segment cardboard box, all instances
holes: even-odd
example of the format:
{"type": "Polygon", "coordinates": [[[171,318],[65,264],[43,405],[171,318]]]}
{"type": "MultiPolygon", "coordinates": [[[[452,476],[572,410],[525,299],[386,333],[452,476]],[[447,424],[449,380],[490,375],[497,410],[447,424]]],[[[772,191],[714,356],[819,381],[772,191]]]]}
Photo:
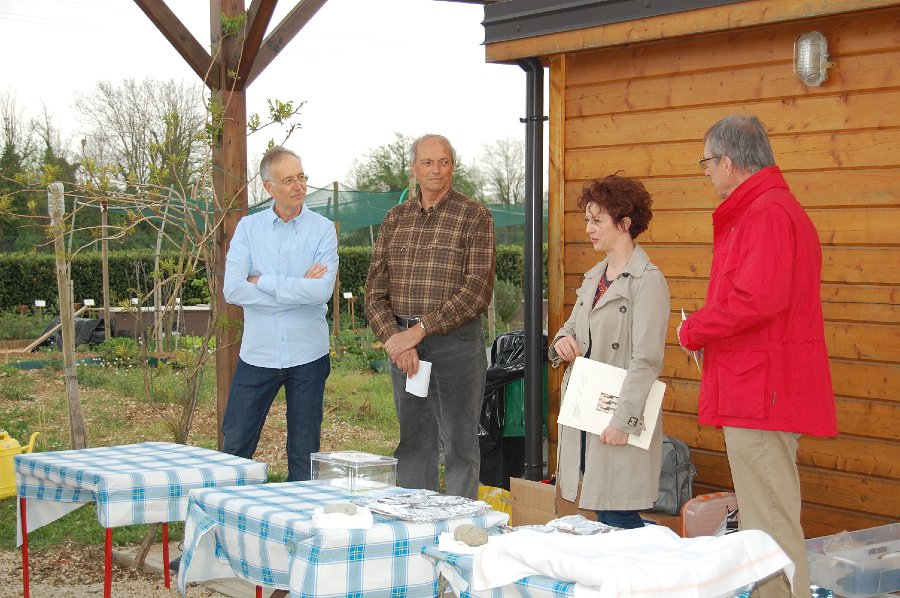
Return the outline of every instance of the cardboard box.
{"type": "Polygon", "coordinates": [[[546,523],[556,517],[556,509],[555,505],[556,491],[555,486],[520,478],[510,478],[510,499],[512,506],[511,525],[538,525],[546,523]]]}
{"type": "MultiPolygon", "coordinates": [[[[551,520],[568,515],[581,515],[592,521],[597,521],[596,511],[580,509],[576,506],[580,498],[580,488],[575,502],[566,501],[560,496],[558,488],[553,485],[517,478],[510,478],[510,500],[512,504],[512,512],[510,525],[539,525],[544,524],[551,520]]],[[[681,534],[682,521],[680,516],[673,516],[657,513],[641,512],[642,519],[670,528],[677,534],[681,534]]]]}
{"type": "Polygon", "coordinates": [[[559,496],[557,486],[518,478],[510,478],[510,499],[512,507],[511,525],[539,525],[544,524],[553,519],[567,515],[580,514],[591,520],[596,520],[596,513],[590,510],[576,509],[575,504],[564,500],[559,496]]]}

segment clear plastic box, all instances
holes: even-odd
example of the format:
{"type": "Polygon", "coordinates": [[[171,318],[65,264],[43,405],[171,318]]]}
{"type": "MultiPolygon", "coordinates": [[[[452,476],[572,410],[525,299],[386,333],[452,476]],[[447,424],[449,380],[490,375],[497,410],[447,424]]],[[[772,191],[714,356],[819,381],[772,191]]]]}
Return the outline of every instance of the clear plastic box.
{"type": "Polygon", "coordinates": [[[862,598],[884,594],[900,590],[900,522],[883,526],[807,540],[806,544],[812,583],[820,587],[830,589],[837,595],[849,598],[862,598]]]}
{"type": "Polygon", "coordinates": [[[397,460],[395,458],[356,451],[336,451],[311,453],[311,479],[328,481],[330,485],[336,486],[355,494],[395,485],[397,460]]]}

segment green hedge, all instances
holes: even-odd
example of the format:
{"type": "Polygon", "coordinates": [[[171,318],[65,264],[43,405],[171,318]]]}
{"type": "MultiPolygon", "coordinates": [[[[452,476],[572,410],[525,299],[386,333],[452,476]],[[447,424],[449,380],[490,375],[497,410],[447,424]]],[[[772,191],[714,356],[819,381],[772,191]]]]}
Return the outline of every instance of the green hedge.
{"type": "MultiPolygon", "coordinates": [[[[33,306],[35,299],[44,299],[50,311],[58,311],[58,295],[55,270],[55,256],[51,254],[29,253],[12,253],[0,255],[0,278],[8,283],[0,287],[0,309],[9,310],[19,305],[33,306]]],[[[109,274],[110,300],[113,305],[119,304],[152,287],[151,280],[153,271],[154,257],[152,251],[125,251],[109,253],[109,274]]],[[[96,252],[78,254],[72,261],[72,276],[75,302],[92,297],[99,305],[102,299],[102,277],[101,254],[96,252]]],[[[204,301],[206,297],[203,286],[186,283],[182,296],[185,305],[197,304],[204,301]]],[[[176,255],[162,255],[162,261],[175,259],[176,255]]],[[[206,274],[202,271],[194,274],[194,278],[201,278],[206,274]]]]}
{"type": "MultiPolygon", "coordinates": [[[[55,271],[55,257],[51,254],[27,253],[0,254],[0,279],[6,282],[0,286],[0,310],[11,310],[20,305],[32,306],[35,299],[45,299],[50,310],[57,311],[57,289],[55,271]]],[[[154,260],[152,250],[109,252],[109,269],[111,303],[115,305],[126,302],[141,289],[149,289],[154,260]]],[[[100,252],[79,253],[73,260],[72,271],[75,300],[79,302],[86,298],[93,298],[99,305],[102,297],[101,258],[100,252]]],[[[362,297],[371,254],[370,247],[339,247],[341,265],[341,289],[362,297]]],[[[522,288],[524,281],[524,248],[516,245],[502,245],[497,248],[496,272],[498,278],[522,288]]],[[[194,285],[190,280],[185,283],[182,298],[186,306],[208,301],[205,288],[205,270],[194,274],[194,285]]],[[[163,262],[175,259],[175,254],[162,255],[163,262]]],[[[544,286],[546,290],[546,251],[544,251],[544,286]]]]}

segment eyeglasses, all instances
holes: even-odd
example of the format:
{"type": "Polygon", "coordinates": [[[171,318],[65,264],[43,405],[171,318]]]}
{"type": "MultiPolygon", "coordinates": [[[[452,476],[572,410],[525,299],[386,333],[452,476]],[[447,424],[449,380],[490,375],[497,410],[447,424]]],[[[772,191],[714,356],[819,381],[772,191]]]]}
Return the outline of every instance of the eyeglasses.
{"type": "Polygon", "coordinates": [[[308,180],[309,176],[304,174],[300,174],[300,175],[288,177],[276,182],[286,186],[292,186],[298,182],[305,184],[308,180]]]}
{"type": "Polygon", "coordinates": [[[419,165],[427,169],[432,167],[436,164],[441,168],[448,168],[453,162],[449,159],[444,158],[436,161],[431,159],[426,159],[419,161],[419,165]]]}
{"type": "Polygon", "coordinates": [[[706,162],[707,162],[711,160],[717,160],[721,158],[721,156],[712,156],[710,157],[705,157],[700,159],[699,162],[700,169],[705,171],[707,167],[706,162]]]}

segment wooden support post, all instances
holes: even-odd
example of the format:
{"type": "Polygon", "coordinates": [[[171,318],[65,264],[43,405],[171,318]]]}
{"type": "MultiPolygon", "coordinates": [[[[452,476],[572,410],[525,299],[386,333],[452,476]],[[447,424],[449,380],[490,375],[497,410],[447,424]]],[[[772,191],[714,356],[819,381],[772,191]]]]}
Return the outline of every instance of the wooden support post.
{"type": "Polygon", "coordinates": [[[218,128],[213,149],[213,184],[216,201],[215,221],[219,224],[214,235],[214,266],[211,276],[216,330],[216,381],[218,448],[222,448],[224,439],[221,430],[230,387],[238,359],[240,346],[238,337],[243,319],[242,308],[227,304],[223,291],[225,260],[228,246],[239,220],[246,214],[247,206],[247,122],[246,93],[231,77],[237,72],[242,50],[239,36],[223,34],[221,22],[225,19],[235,19],[245,14],[244,0],[219,1],[211,3],[210,19],[212,48],[221,48],[216,63],[218,71],[213,78],[221,83],[219,90],[213,92],[213,101],[221,106],[223,112],[213,125],[218,128]]]}
{"type": "Polygon", "coordinates": [[[48,209],[50,213],[56,254],[56,272],[60,313],[61,332],[65,371],[65,377],[69,414],[71,449],[87,449],[87,438],[85,422],[80,401],[80,393],[77,378],[75,359],[75,338],[72,283],[68,272],[63,235],[63,216],[65,209],[63,190],[63,184],[59,182],[50,183],[48,194],[48,209]]]}
{"type": "Polygon", "coordinates": [[[103,315],[105,330],[105,339],[108,340],[112,337],[112,326],[110,310],[109,293],[109,275],[108,252],[108,202],[105,198],[101,200],[101,257],[102,287],[103,315]]]}
{"type": "MultiPolygon", "coordinates": [[[[333,291],[332,308],[332,333],[336,349],[340,333],[340,268],[336,277],[333,291]]],[[[333,181],[333,188],[334,224],[338,238],[340,233],[339,210],[339,185],[338,181],[333,181]]]]}

